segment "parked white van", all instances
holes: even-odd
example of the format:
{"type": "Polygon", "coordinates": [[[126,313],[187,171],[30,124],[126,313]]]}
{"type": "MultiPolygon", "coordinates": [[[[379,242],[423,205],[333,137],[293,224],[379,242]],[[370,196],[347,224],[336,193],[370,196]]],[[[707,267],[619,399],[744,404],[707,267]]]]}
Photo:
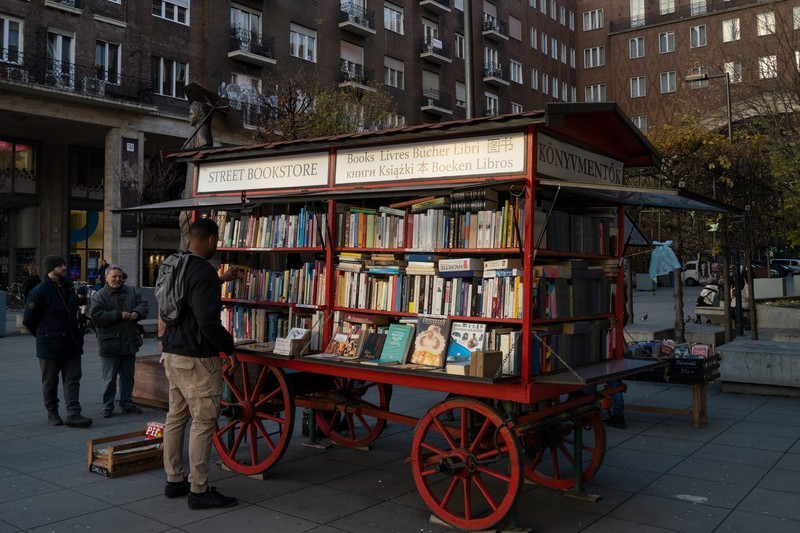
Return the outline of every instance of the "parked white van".
{"type": "Polygon", "coordinates": [[[776,259],[771,259],[771,263],[776,263],[784,266],[796,274],[800,274],[800,259],[786,258],[778,258],[776,259]]]}

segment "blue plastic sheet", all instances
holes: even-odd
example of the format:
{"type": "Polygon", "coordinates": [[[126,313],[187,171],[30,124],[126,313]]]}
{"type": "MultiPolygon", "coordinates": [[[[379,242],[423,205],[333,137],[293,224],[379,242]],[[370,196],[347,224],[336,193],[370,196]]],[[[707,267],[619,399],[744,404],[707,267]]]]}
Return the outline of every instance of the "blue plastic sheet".
{"type": "Polygon", "coordinates": [[[673,241],[669,240],[664,242],[653,241],[654,248],[652,252],[649,270],[649,277],[654,280],[660,275],[665,275],[671,273],[672,271],[681,267],[681,265],[674,252],[670,247],[673,241]]]}

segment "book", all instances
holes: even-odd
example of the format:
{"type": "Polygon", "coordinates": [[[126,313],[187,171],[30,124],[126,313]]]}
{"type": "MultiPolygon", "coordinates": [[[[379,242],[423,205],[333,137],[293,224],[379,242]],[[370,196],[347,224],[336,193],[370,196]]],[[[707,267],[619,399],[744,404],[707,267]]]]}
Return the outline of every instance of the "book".
{"type": "Polygon", "coordinates": [[[379,359],[384,344],[387,336],[385,333],[371,332],[366,334],[366,335],[357,356],[359,359],[366,360],[374,360],[379,359]]]}
{"type": "Polygon", "coordinates": [[[386,337],[380,355],[380,360],[393,360],[399,363],[405,363],[413,338],[414,326],[409,324],[391,324],[387,332],[386,337]]]}
{"type": "Polygon", "coordinates": [[[341,355],[347,342],[349,337],[348,333],[341,330],[342,329],[338,329],[334,333],[326,348],[325,347],[324,353],[331,354],[341,355]]]}
{"type": "Polygon", "coordinates": [[[340,355],[345,358],[356,358],[360,349],[364,336],[364,330],[360,327],[355,327],[348,337],[343,347],[340,355]]]}
{"type": "Polygon", "coordinates": [[[382,206],[378,208],[380,213],[385,213],[388,215],[390,215],[402,217],[406,214],[405,210],[386,206],[382,206]]]}
{"type": "Polygon", "coordinates": [[[472,353],[486,349],[486,323],[452,322],[450,337],[447,350],[446,359],[447,363],[469,361],[472,353]]]}
{"type": "Polygon", "coordinates": [[[484,260],[481,258],[452,258],[448,259],[441,259],[438,263],[439,272],[466,271],[483,271],[484,267],[484,260]]]}
{"type": "Polygon", "coordinates": [[[435,196],[425,196],[427,197],[416,198],[409,200],[402,201],[391,203],[388,207],[396,209],[402,209],[407,208],[415,204],[435,199],[435,196]]]}
{"type": "Polygon", "coordinates": [[[457,375],[470,376],[470,360],[468,359],[464,361],[452,362],[446,361],[445,372],[449,374],[457,375]]]}
{"type": "Polygon", "coordinates": [[[418,320],[417,333],[414,343],[414,348],[410,359],[410,363],[423,364],[434,367],[444,368],[450,328],[451,325],[450,320],[442,316],[420,315],[418,320]]]}
{"type": "Polygon", "coordinates": [[[443,197],[436,197],[431,199],[419,201],[417,203],[411,204],[410,208],[412,212],[415,211],[423,211],[429,209],[434,209],[448,207],[450,204],[450,198],[441,196],[443,197]]]}
{"type": "Polygon", "coordinates": [[[516,258],[503,258],[505,259],[485,260],[483,266],[484,270],[513,269],[523,269],[523,264],[522,259],[516,258]]]}

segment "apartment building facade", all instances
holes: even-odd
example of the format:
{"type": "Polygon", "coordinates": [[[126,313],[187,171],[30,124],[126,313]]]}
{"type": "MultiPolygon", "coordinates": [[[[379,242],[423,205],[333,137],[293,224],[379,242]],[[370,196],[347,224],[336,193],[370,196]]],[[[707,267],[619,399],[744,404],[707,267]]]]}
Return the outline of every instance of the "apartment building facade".
{"type": "Polygon", "coordinates": [[[800,2],[794,0],[764,1],[742,0],[579,0],[577,7],[581,21],[579,36],[581,63],[578,74],[582,93],[578,98],[588,101],[615,100],[638,127],[645,133],[666,124],[678,125],[684,115],[692,115],[724,131],[728,119],[726,90],[730,89],[731,123],[759,113],[757,100],[760,95],[783,88],[800,67],[800,2]]]}

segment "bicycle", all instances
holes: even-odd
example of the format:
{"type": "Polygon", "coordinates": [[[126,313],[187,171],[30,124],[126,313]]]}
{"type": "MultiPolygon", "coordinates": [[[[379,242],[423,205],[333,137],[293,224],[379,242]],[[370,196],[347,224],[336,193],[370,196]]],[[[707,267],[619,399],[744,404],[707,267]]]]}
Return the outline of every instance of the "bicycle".
{"type": "Polygon", "coordinates": [[[22,293],[22,285],[19,283],[14,283],[8,287],[8,291],[6,303],[6,309],[13,312],[18,312],[23,309],[24,301],[22,293]]]}

